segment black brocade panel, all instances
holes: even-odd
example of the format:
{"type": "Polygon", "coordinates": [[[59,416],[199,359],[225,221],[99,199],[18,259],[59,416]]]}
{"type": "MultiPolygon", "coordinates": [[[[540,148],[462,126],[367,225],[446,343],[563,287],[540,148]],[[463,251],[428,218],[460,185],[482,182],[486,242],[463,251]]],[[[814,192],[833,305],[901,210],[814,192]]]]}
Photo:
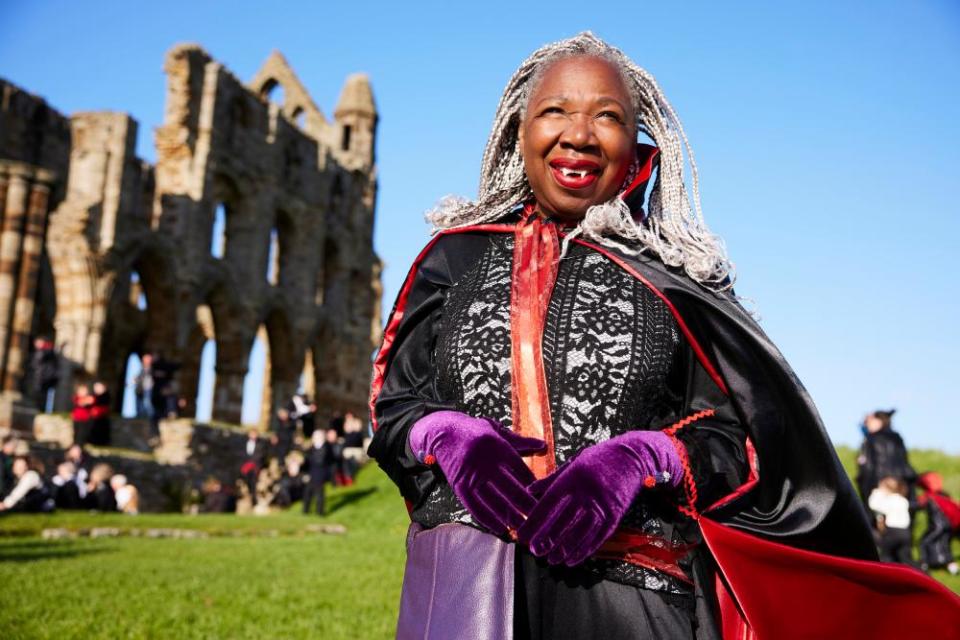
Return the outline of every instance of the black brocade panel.
{"type": "MultiPolygon", "coordinates": [[[[559,266],[556,285],[550,301],[543,339],[544,363],[552,414],[557,463],[562,464],[582,449],[633,429],[657,427],[678,414],[682,397],[668,385],[680,344],[678,328],[667,306],[637,280],[598,253],[573,244],[559,266]]],[[[490,245],[476,265],[449,289],[443,311],[443,320],[437,342],[438,392],[465,413],[497,419],[507,426],[511,426],[510,347],[510,289],[513,237],[492,235],[490,245]]],[[[607,579],[644,588],[675,593],[688,593],[687,587],[669,576],[620,561],[588,561],[583,567],[607,579]]],[[[451,522],[475,524],[444,481],[434,488],[412,514],[414,520],[428,527],[451,522]]],[[[645,500],[637,499],[622,524],[649,534],[664,535],[663,519],[645,500]]]]}

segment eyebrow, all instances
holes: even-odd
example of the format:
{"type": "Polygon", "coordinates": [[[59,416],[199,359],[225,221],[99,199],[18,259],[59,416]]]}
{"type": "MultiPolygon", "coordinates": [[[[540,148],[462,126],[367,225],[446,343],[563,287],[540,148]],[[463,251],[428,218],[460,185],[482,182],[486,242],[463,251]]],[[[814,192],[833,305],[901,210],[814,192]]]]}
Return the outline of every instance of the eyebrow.
{"type": "MultiPolygon", "coordinates": [[[[611,96],[601,96],[595,100],[600,104],[608,104],[612,103],[626,110],[628,107],[619,100],[611,96]]],[[[567,102],[571,99],[569,97],[561,94],[556,94],[554,95],[546,96],[537,100],[536,104],[538,105],[545,101],[555,100],[561,102],[567,102]]]]}

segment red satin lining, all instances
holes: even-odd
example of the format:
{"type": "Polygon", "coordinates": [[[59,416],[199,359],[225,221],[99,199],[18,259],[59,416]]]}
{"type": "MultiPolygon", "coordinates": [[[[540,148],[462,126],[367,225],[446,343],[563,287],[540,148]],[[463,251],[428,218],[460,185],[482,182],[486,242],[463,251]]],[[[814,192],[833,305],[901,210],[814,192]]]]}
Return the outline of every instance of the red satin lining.
{"type": "Polygon", "coordinates": [[[638,160],[642,162],[639,168],[637,176],[631,182],[620,194],[620,198],[624,199],[640,185],[648,181],[652,173],[655,159],[659,156],[660,150],[654,146],[637,143],[637,154],[638,160]]]}
{"type": "Polygon", "coordinates": [[[532,214],[532,207],[527,206],[524,218],[516,225],[511,286],[511,359],[512,419],[514,431],[524,436],[542,439],[547,443],[545,452],[524,458],[536,478],[544,478],[556,468],[551,415],[542,355],[542,338],[547,309],[556,279],[559,261],[559,244],[557,227],[532,214]]]}
{"type": "Polygon", "coordinates": [[[678,563],[694,545],[675,545],[660,537],[654,536],[632,529],[620,528],[606,541],[594,557],[609,560],[619,560],[667,574],[680,580],[692,584],[691,580],[681,568],[678,563]]]}

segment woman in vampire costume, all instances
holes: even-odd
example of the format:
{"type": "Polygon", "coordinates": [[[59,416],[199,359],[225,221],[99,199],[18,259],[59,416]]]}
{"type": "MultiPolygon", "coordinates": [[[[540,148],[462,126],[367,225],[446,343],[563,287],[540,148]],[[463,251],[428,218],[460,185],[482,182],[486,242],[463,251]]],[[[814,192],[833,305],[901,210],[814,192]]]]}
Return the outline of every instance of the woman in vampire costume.
{"type": "Polygon", "coordinates": [[[439,232],[417,258],[396,302],[375,364],[370,403],[376,431],[369,451],[400,488],[412,517],[397,636],[403,638],[689,638],[891,637],[925,633],[922,620],[960,611],[953,594],[917,573],[879,565],[863,508],[844,474],[808,396],[777,350],[732,295],[731,268],[719,240],[707,230],[700,212],[696,167],[679,120],[652,77],[618,50],[587,33],[541,48],[523,63],[506,87],[484,155],[478,201],[447,199],[427,216],[439,232]],[[897,616],[875,604],[895,593],[897,616]],[[692,194],[683,180],[685,160],[692,171],[692,194]],[[638,144],[640,134],[656,145],[638,144]]]}

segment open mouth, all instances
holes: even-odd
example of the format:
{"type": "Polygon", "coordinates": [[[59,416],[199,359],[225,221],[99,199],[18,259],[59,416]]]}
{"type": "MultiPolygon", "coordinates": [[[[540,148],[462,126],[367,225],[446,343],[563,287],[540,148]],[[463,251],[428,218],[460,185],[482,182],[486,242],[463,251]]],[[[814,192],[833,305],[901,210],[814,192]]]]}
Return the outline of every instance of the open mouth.
{"type": "Polygon", "coordinates": [[[550,162],[551,173],[556,181],[561,187],[574,190],[587,188],[597,181],[601,170],[598,164],[587,161],[571,161],[563,159],[558,159],[550,162]]]}

